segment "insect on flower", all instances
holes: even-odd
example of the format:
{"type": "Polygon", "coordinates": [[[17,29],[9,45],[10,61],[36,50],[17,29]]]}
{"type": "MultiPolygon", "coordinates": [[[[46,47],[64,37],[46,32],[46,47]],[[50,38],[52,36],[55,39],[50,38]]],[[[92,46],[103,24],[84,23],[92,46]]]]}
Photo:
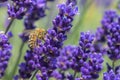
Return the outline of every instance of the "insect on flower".
{"type": "Polygon", "coordinates": [[[31,32],[29,36],[28,44],[30,48],[35,48],[33,47],[37,46],[37,40],[44,40],[44,38],[46,34],[47,33],[45,29],[39,28],[37,28],[31,32]]]}
{"type": "Polygon", "coordinates": [[[38,45],[37,41],[40,40],[44,40],[44,38],[46,34],[47,33],[45,29],[39,28],[37,28],[33,30],[27,30],[25,31],[26,35],[29,35],[28,46],[33,49],[34,47],[38,45]]]}

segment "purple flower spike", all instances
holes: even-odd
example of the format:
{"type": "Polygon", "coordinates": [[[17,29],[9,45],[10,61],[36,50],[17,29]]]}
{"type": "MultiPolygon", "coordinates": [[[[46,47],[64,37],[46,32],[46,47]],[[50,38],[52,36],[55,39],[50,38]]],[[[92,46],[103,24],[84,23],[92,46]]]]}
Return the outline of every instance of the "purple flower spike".
{"type": "Polygon", "coordinates": [[[76,56],[78,52],[77,47],[73,46],[67,46],[63,48],[61,52],[59,57],[57,59],[57,67],[61,69],[62,70],[67,70],[71,68],[73,68],[73,70],[76,66],[74,65],[77,64],[77,60],[75,58],[75,54],[76,56]]]}
{"type": "Polygon", "coordinates": [[[120,80],[120,74],[115,74],[113,70],[108,71],[110,72],[105,72],[103,75],[103,80],[120,80]]]}
{"type": "Polygon", "coordinates": [[[81,79],[79,80],[90,80],[97,79],[99,77],[99,73],[102,69],[103,58],[101,53],[97,53],[95,50],[94,46],[93,45],[93,41],[95,40],[95,36],[89,32],[83,33],[82,31],[79,42],[79,47],[78,52],[80,56],[79,61],[81,65],[79,68],[80,68],[81,75],[81,79]]]}
{"type": "Polygon", "coordinates": [[[11,53],[12,47],[8,41],[8,37],[3,33],[5,32],[0,31],[0,78],[2,78],[4,76],[6,68],[7,68],[9,59],[10,59],[11,55],[11,53]]]}
{"type": "Polygon", "coordinates": [[[98,53],[91,53],[90,55],[89,53],[89,58],[88,62],[85,62],[81,68],[81,74],[83,79],[88,80],[97,79],[99,77],[99,73],[102,69],[102,65],[103,61],[102,54],[98,53]]]}
{"type": "MultiPolygon", "coordinates": [[[[48,10],[47,6],[47,2],[52,0],[25,0],[23,1],[19,0],[14,2],[13,0],[13,4],[17,4],[18,5],[17,7],[15,5],[14,7],[15,9],[18,7],[18,9],[19,11],[19,8],[23,8],[22,7],[26,10],[23,11],[24,14],[23,15],[19,14],[18,16],[22,18],[20,18],[14,17],[12,18],[22,19],[23,19],[24,16],[24,27],[25,25],[24,31],[29,30],[27,31],[32,30],[34,30],[36,27],[35,22],[40,19],[46,16],[45,11],[47,8],[48,10]]],[[[25,42],[28,41],[28,35],[26,35],[26,32],[24,32],[20,34],[20,37],[24,43],[25,42]]],[[[9,14],[10,17],[12,17],[11,15],[13,12],[12,12],[10,13],[9,14]]],[[[14,13],[15,15],[17,14],[15,13],[14,13]]],[[[9,8],[8,11],[9,12],[9,8]]]]}
{"type": "Polygon", "coordinates": [[[110,11],[106,11],[102,21],[102,27],[99,27],[96,33],[96,43],[101,45],[99,46],[100,45],[95,45],[98,47],[97,50],[98,51],[99,51],[104,48],[105,50],[106,48],[105,54],[106,52],[111,60],[116,60],[120,59],[120,29],[119,18],[116,12],[111,10],[110,11]],[[107,43],[107,46],[105,46],[102,44],[105,43],[107,43]],[[100,42],[104,42],[102,43],[100,42]],[[101,47],[102,46],[104,47],[101,47]]]}
{"type": "MultiPolygon", "coordinates": [[[[44,41],[38,39],[37,42],[38,45],[36,46],[32,49],[28,50],[26,55],[25,58],[25,62],[21,63],[23,64],[24,63],[23,67],[22,64],[19,69],[19,77],[25,79],[31,78],[30,77],[33,71],[38,70],[42,71],[41,72],[41,75],[37,76],[37,79],[47,80],[51,77],[54,77],[58,79],[58,78],[63,77],[58,74],[60,73],[55,71],[57,68],[57,58],[59,57],[60,53],[61,50],[63,46],[63,42],[67,39],[67,35],[66,33],[71,30],[73,18],[77,12],[77,8],[75,6],[71,5],[72,3],[68,4],[63,4],[59,5],[59,13],[53,21],[53,26],[52,28],[47,30],[47,33],[44,38],[44,41]]],[[[35,15],[31,13],[28,15],[31,15],[28,20],[37,20],[38,17],[37,18],[34,17],[35,15]]],[[[72,65],[72,63],[67,62],[67,64],[72,65]]],[[[36,17],[37,16],[39,16],[39,15],[38,13],[37,15],[35,11],[36,17]]],[[[26,21],[30,24],[31,21],[26,21]]],[[[28,28],[30,27],[26,27],[26,29],[28,28]]],[[[40,3],[42,4],[41,6],[44,4],[40,3]]],[[[42,17],[39,17],[39,19],[40,18],[42,17]]],[[[41,15],[42,15],[41,13],[40,16],[41,15]]],[[[40,8],[40,5],[39,6],[40,8]]]]}

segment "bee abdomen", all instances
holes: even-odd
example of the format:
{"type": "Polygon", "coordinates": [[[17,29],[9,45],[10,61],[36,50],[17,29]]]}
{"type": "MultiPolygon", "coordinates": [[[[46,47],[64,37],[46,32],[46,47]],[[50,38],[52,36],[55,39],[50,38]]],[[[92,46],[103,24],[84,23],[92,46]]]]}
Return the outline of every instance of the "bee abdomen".
{"type": "Polygon", "coordinates": [[[33,47],[37,46],[37,40],[44,40],[45,34],[46,36],[46,31],[44,29],[40,29],[39,28],[35,29],[31,34],[30,32],[29,38],[29,42],[28,40],[29,43],[29,47],[31,48],[35,48],[33,47]]]}

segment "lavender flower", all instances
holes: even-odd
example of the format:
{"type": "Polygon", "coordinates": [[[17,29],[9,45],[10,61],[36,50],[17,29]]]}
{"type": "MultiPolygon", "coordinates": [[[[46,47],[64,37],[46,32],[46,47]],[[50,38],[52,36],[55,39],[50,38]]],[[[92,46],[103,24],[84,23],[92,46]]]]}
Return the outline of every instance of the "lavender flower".
{"type": "Polygon", "coordinates": [[[11,18],[13,18],[22,19],[25,15],[29,14],[30,11],[31,13],[31,9],[35,8],[36,6],[39,7],[43,5],[39,5],[39,2],[43,2],[44,0],[39,1],[41,0],[31,0],[33,1],[25,0],[19,0],[15,1],[17,0],[12,0],[12,5],[9,4],[8,7],[8,13],[11,18]],[[37,6],[37,4],[38,4],[38,5],[37,6]]]}
{"type": "Polygon", "coordinates": [[[103,61],[102,54],[100,53],[90,53],[89,56],[88,62],[84,62],[82,67],[81,68],[81,74],[83,79],[88,80],[97,79],[99,77],[99,73],[102,69],[102,65],[103,61]]]}
{"type": "MultiPolygon", "coordinates": [[[[103,80],[120,80],[120,65],[115,63],[120,59],[120,18],[116,11],[110,10],[111,11],[106,11],[101,22],[101,27],[98,28],[95,34],[96,35],[89,33],[91,32],[81,32],[80,34],[80,38],[78,42],[79,44],[75,46],[72,45],[64,46],[64,41],[67,40],[67,34],[71,29],[73,25],[72,24],[74,17],[77,13],[78,12],[78,8],[76,7],[77,1],[78,0],[66,0],[66,2],[62,4],[57,5],[58,9],[58,14],[52,22],[53,25],[52,28],[46,30],[42,30],[39,34],[38,28],[37,30],[36,27],[35,22],[42,18],[46,16],[45,12],[48,9],[47,4],[48,1],[55,1],[53,0],[11,0],[9,5],[8,3],[8,14],[10,21],[7,28],[5,32],[0,31],[0,78],[1,78],[5,75],[5,71],[8,65],[8,62],[11,56],[11,51],[12,47],[9,42],[8,43],[9,38],[13,36],[11,32],[8,32],[9,29],[14,19],[18,19],[19,20],[23,19],[24,23],[24,31],[18,36],[22,39],[22,43],[20,48],[19,53],[21,53],[25,42],[29,40],[29,49],[26,50],[26,53],[24,57],[24,61],[19,64],[21,56],[21,54],[19,54],[12,72],[11,72],[10,76],[9,80],[10,79],[14,76],[14,80],[28,80],[26,79],[32,80],[36,75],[36,80],[53,80],[51,79],[58,80],[96,80],[99,78],[100,74],[99,73],[103,70],[104,52],[112,62],[111,66],[108,61],[107,64],[107,69],[105,73],[103,73],[103,80]],[[16,72],[17,68],[18,65],[19,69],[17,75],[13,76],[16,72]],[[36,30],[30,34],[30,37],[28,32],[32,30],[36,30]],[[32,47],[32,43],[33,41],[33,45],[32,47]],[[28,37],[29,35],[30,39],[28,37]]],[[[87,3],[87,0],[81,0],[85,6],[86,7],[90,5],[92,1],[91,1],[87,3]]],[[[112,1],[105,0],[105,6],[110,5],[112,1]]],[[[7,0],[1,0],[0,3],[6,1],[10,2],[7,0]]],[[[5,78],[6,80],[6,75],[5,78]]]]}
{"type": "Polygon", "coordinates": [[[25,57],[25,58],[27,62],[27,65],[26,63],[22,63],[18,66],[22,69],[19,70],[19,74],[20,74],[22,78],[28,78],[33,74],[30,74],[31,72],[35,70],[35,64],[33,60],[31,58],[35,56],[33,55],[32,55],[31,51],[27,51],[27,53],[25,57]]]}
{"type": "Polygon", "coordinates": [[[5,32],[0,31],[0,78],[2,78],[4,76],[6,68],[7,68],[9,59],[10,59],[11,55],[11,51],[12,47],[8,41],[8,37],[3,33],[5,32]]]}
{"type": "Polygon", "coordinates": [[[63,76],[62,77],[61,79],[69,80],[73,80],[75,77],[75,73],[80,72],[80,67],[82,66],[80,62],[81,59],[78,51],[78,47],[74,46],[69,46],[71,45],[67,46],[66,46],[61,50],[60,55],[57,59],[57,69],[60,69],[59,73],[63,76]],[[73,72],[74,73],[69,73],[69,70],[72,70],[73,72]],[[67,74],[65,73],[68,72],[67,74]]]}
{"type": "Polygon", "coordinates": [[[58,73],[60,72],[56,70],[54,70],[51,75],[53,77],[58,80],[61,80],[62,78],[62,74],[58,73]]]}
{"type": "Polygon", "coordinates": [[[79,53],[75,54],[74,55],[76,59],[75,61],[77,62],[75,66],[73,68],[76,70],[74,71],[80,72],[82,66],[84,62],[86,62],[89,56],[89,53],[93,53],[94,51],[93,44],[92,43],[94,39],[94,35],[90,34],[90,32],[84,32],[86,33],[82,32],[81,33],[81,34],[79,42],[78,52],[79,53]]]}
{"type": "MultiPolygon", "coordinates": [[[[98,28],[98,31],[96,33],[96,39],[97,43],[102,42],[106,43],[107,41],[107,47],[105,47],[102,45],[100,45],[104,47],[102,48],[106,48],[107,51],[106,52],[108,55],[110,59],[114,60],[118,60],[120,57],[119,58],[120,55],[119,54],[120,50],[119,52],[120,48],[120,44],[119,46],[120,41],[119,34],[120,34],[119,29],[120,31],[119,18],[120,17],[118,17],[116,12],[114,11],[107,11],[104,16],[103,20],[102,21],[102,27],[98,28]]],[[[100,49],[101,49],[99,46],[97,47],[100,49]]]]}
{"type": "Polygon", "coordinates": [[[12,5],[9,4],[8,7],[8,13],[9,17],[19,19],[23,19],[24,16],[27,16],[27,20],[28,18],[32,20],[33,20],[33,21],[42,17],[46,14],[44,12],[46,8],[46,2],[48,1],[52,1],[50,0],[12,0],[12,5]]]}
{"type": "Polygon", "coordinates": [[[104,73],[104,78],[102,79],[106,80],[110,80],[108,79],[113,80],[119,80],[119,76],[120,77],[118,73],[117,74],[116,69],[117,67],[115,65],[115,61],[120,59],[120,47],[119,42],[120,44],[120,37],[119,39],[120,31],[119,33],[120,29],[119,20],[118,14],[114,11],[110,10],[111,11],[106,11],[103,19],[102,20],[102,27],[99,27],[96,33],[96,41],[94,42],[96,42],[95,46],[97,43],[97,49],[96,49],[99,53],[101,49],[106,49],[105,53],[107,53],[108,57],[113,61],[112,64],[112,66],[110,66],[107,62],[107,66],[108,72],[104,73]],[[99,44],[101,45],[98,45],[99,44]],[[107,46],[104,46],[105,45],[107,46]]]}
{"type": "MultiPolygon", "coordinates": [[[[26,1],[27,4],[26,5],[30,5],[26,7],[28,8],[28,9],[25,16],[24,22],[25,30],[24,28],[25,32],[27,30],[32,30],[36,28],[35,24],[34,26],[35,21],[39,20],[39,19],[44,17],[45,15],[46,4],[46,0],[36,0],[38,1],[34,1],[28,2],[26,1]]],[[[24,32],[23,33],[19,35],[23,42],[26,42],[28,39],[28,35],[25,35],[28,33],[24,32]]],[[[25,6],[25,2],[24,4],[25,6]]]]}
{"type": "Polygon", "coordinates": [[[41,76],[39,75],[41,74],[36,74],[36,79],[38,80],[42,80],[41,76]]]}
{"type": "Polygon", "coordinates": [[[99,73],[102,69],[102,65],[103,61],[102,54],[100,53],[96,53],[92,43],[95,38],[94,39],[94,35],[90,34],[90,32],[85,32],[87,33],[81,33],[81,35],[79,43],[80,47],[79,50],[79,54],[81,54],[81,60],[80,60],[82,63],[80,70],[81,72],[81,78],[84,80],[84,79],[87,80],[97,79],[99,77],[99,73]]]}
{"type": "Polygon", "coordinates": [[[97,28],[99,29],[96,31],[96,38],[99,42],[100,41],[104,42],[106,39],[107,38],[105,36],[110,33],[109,32],[108,28],[109,30],[109,25],[115,21],[117,17],[118,16],[116,12],[112,10],[108,11],[106,11],[101,22],[102,26],[97,28]]]}
{"type": "MultiPolygon", "coordinates": [[[[39,69],[44,61],[42,56],[40,56],[43,52],[42,46],[44,45],[40,44],[38,46],[40,47],[33,49],[35,50],[28,50],[26,53],[25,57],[24,58],[26,62],[21,63],[19,66],[20,67],[19,72],[19,76],[20,74],[19,78],[24,78],[22,79],[30,78],[32,74],[32,72],[36,70],[37,69],[39,69]]],[[[43,65],[44,65],[44,64],[43,63],[43,65]]],[[[16,80],[17,80],[17,79],[16,78],[16,80]]]]}
{"type": "Polygon", "coordinates": [[[31,29],[35,29],[35,27],[34,22],[45,16],[46,2],[46,0],[36,0],[38,1],[33,1],[32,0],[33,4],[30,8],[26,14],[28,15],[26,16],[24,21],[25,29],[25,30],[29,29],[27,30],[31,29]]]}
{"type": "Polygon", "coordinates": [[[107,40],[109,41],[107,41],[109,49],[108,50],[108,54],[110,58],[110,59],[115,60],[120,59],[120,44],[119,46],[120,40],[120,31],[119,33],[120,29],[120,25],[118,23],[115,23],[111,24],[110,30],[110,34],[108,35],[107,36],[107,40]]]}
{"type": "Polygon", "coordinates": [[[80,47],[83,51],[84,53],[88,53],[93,51],[95,49],[91,48],[93,47],[92,41],[93,43],[94,37],[94,35],[92,34],[89,33],[91,32],[85,32],[87,33],[82,32],[80,38],[79,43],[80,47]]]}
{"type": "Polygon", "coordinates": [[[28,2],[26,0],[28,6],[29,5],[28,7],[27,5],[27,9],[28,9],[25,16],[24,23],[25,28],[24,29],[25,32],[22,33],[18,36],[23,40],[21,41],[26,42],[29,38],[27,37],[29,36],[25,34],[29,34],[25,31],[30,30],[32,30],[36,28],[35,24],[34,23],[38,20],[46,16],[45,11],[47,8],[47,2],[50,1],[55,1],[53,0],[38,0],[34,1],[28,2]]]}
{"type": "Polygon", "coordinates": [[[52,76],[53,71],[57,68],[56,65],[57,60],[56,62],[56,60],[59,55],[61,49],[63,45],[63,41],[66,40],[67,37],[66,32],[68,32],[71,28],[72,27],[71,23],[73,20],[73,18],[77,11],[77,8],[72,5],[73,3],[68,4],[70,5],[62,4],[58,6],[59,8],[59,13],[55,19],[54,21],[53,19],[53,28],[48,30],[46,35],[45,38],[44,42],[42,44],[41,40],[38,40],[38,44],[33,50],[29,52],[29,56],[31,54],[32,56],[25,57],[25,61],[27,61],[23,63],[28,66],[20,66],[19,73],[20,71],[20,75],[19,76],[24,79],[30,77],[32,72],[37,69],[41,71],[42,75],[40,78],[44,80],[48,80],[48,78],[52,76]],[[31,60],[33,65],[34,63],[34,66],[30,65],[32,64],[29,65],[29,61],[31,64],[31,60]],[[26,72],[27,68],[28,70],[26,74],[26,72]],[[35,59],[34,57],[35,55],[35,59]],[[27,75],[28,74],[30,75],[27,75]]]}
{"type": "Polygon", "coordinates": [[[76,79],[81,80],[90,80],[97,79],[99,77],[99,73],[102,69],[103,58],[101,53],[96,53],[94,48],[93,43],[92,45],[94,38],[95,40],[94,35],[90,34],[90,32],[83,33],[82,31],[81,36],[79,41],[79,45],[78,47],[76,46],[67,46],[63,48],[61,52],[59,57],[57,59],[57,68],[59,68],[61,72],[62,70],[64,74],[66,70],[67,72],[70,69],[72,69],[74,73],[75,74],[71,74],[67,75],[63,74],[65,76],[62,76],[62,79],[66,79],[65,78],[69,80],[71,79],[72,80],[76,78],[76,79]],[[76,77],[76,73],[81,73],[81,77],[79,76],[80,77],[76,77]]]}
{"type": "Polygon", "coordinates": [[[115,74],[113,70],[108,71],[110,72],[105,72],[103,75],[103,80],[119,80],[120,78],[120,74],[115,74]]]}
{"type": "Polygon", "coordinates": [[[8,15],[13,18],[22,19],[25,14],[25,9],[23,5],[24,5],[23,1],[21,5],[19,0],[15,1],[13,0],[14,2],[11,7],[10,3],[9,5],[8,3],[8,15]]]}
{"type": "MultiPolygon", "coordinates": [[[[24,23],[24,27],[25,25],[24,31],[28,30],[32,30],[36,28],[35,24],[34,26],[35,21],[39,20],[39,19],[44,17],[45,15],[45,10],[47,9],[46,6],[48,1],[44,0],[19,0],[15,1],[17,0],[12,0],[12,5],[9,4],[8,7],[8,14],[10,18],[21,19],[23,19],[25,16],[24,23]]],[[[26,42],[28,39],[28,35],[25,35],[29,33],[26,32],[24,32],[20,34],[19,37],[23,40],[21,41],[26,42]]]]}
{"type": "Polygon", "coordinates": [[[74,67],[80,64],[78,63],[77,65],[77,62],[76,57],[78,57],[74,55],[78,54],[78,47],[74,46],[65,46],[62,50],[59,57],[57,59],[57,67],[62,70],[65,71],[65,70],[69,70],[71,68],[76,68],[74,67]]]}

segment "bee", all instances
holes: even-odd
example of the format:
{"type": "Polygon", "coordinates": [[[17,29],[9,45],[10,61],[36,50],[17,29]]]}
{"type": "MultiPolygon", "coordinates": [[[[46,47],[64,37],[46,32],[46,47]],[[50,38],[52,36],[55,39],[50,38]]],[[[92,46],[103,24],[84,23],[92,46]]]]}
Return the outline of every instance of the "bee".
{"type": "Polygon", "coordinates": [[[37,28],[31,31],[28,32],[30,32],[29,35],[28,46],[33,49],[33,48],[37,46],[38,44],[37,40],[44,40],[44,38],[47,32],[45,29],[39,28],[37,28]]]}

